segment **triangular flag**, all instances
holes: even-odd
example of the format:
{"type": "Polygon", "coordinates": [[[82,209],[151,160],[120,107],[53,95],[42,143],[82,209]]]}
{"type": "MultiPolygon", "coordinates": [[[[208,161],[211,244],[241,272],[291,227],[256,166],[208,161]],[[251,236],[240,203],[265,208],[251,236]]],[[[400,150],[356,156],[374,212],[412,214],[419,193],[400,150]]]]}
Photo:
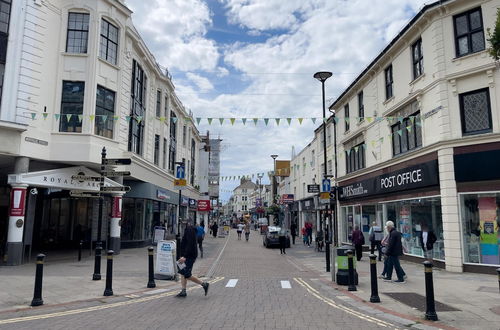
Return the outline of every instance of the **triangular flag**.
{"type": "Polygon", "coordinates": [[[402,130],[401,129],[396,132],[398,133],[401,138],[402,134],[402,130]]]}
{"type": "Polygon", "coordinates": [[[393,117],[386,117],[387,121],[392,121],[393,119],[393,117]]]}
{"type": "Polygon", "coordinates": [[[278,126],[279,126],[280,120],[280,118],[275,118],[276,124],[278,126]]]}
{"type": "Polygon", "coordinates": [[[256,126],[258,121],[258,118],[253,118],[254,125],[256,126]]]}
{"type": "Polygon", "coordinates": [[[36,116],[36,113],[31,113],[32,120],[34,120],[36,116]]]}
{"type": "Polygon", "coordinates": [[[377,141],[373,140],[371,142],[372,147],[375,147],[376,142],[377,141]]]}
{"type": "Polygon", "coordinates": [[[337,125],[337,122],[338,124],[339,118],[338,117],[334,117],[333,119],[337,125]]]}
{"type": "Polygon", "coordinates": [[[316,118],[311,118],[311,120],[313,123],[314,125],[316,122],[316,118]]]}
{"type": "Polygon", "coordinates": [[[78,119],[81,124],[83,117],[83,115],[78,115],[78,119]]]}
{"type": "Polygon", "coordinates": [[[290,126],[291,124],[292,118],[287,118],[288,125],[290,126]]]}
{"type": "Polygon", "coordinates": [[[422,125],[423,124],[419,121],[417,121],[416,123],[416,127],[417,126],[421,127],[422,125]]]}
{"type": "Polygon", "coordinates": [[[246,125],[247,118],[243,118],[241,119],[244,126],[245,125],[246,125]]]}
{"type": "Polygon", "coordinates": [[[47,119],[48,113],[43,113],[42,115],[45,121],[47,119]]]}
{"type": "Polygon", "coordinates": [[[399,118],[398,116],[398,120],[401,124],[403,122],[404,118],[405,117],[400,116],[399,118]]]}
{"type": "Polygon", "coordinates": [[[212,123],[213,118],[207,118],[207,121],[210,126],[212,123]]]}
{"type": "Polygon", "coordinates": [[[67,123],[68,122],[71,120],[72,114],[66,114],[67,123]]]}
{"type": "Polygon", "coordinates": [[[93,121],[94,121],[95,117],[95,115],[89,115],[90,120],[93,121]]]}
{"type": "Polygon", "coordinates": [[[115,121],[119,119],[119,116],[115,115],[114,114],[113,119],[115,121]]]}
{"type": "MultiPolygon", "coordinates": [[[[135,118],[138,123],[140,123],[142,121],[143,117],[144,116],[136,116],[136,118],[135,118]]],[[[175,119],[177,119],[176,117],[175,119]]]]}
{"type": "Polygon", "coordinates": [[[368,123],[371,123],[373,121],[373,117],[365,117],[368,123]]]}
{"type": "Polygon", "coordinates": [[[410,116],[409,118],[412,124],[414,124],[415,118],[415,116],[410,116]]]}
{"type": "Polygon", "coordinates": [[[351,151],[351,149],[347,149],[349,150],[346,150],[347,156],[349,156],[351,151]]]}
{"type": "Polygon", "coordinates": [[[234,125],[236,118],[230,118],[231,125],[234,125]]]}
{"type": "Polygon", "coordinates": [[[191,118],[189,117],[184,117],[184,120],[187,122],[191,121],[191,118]]]}
{"type": "Polygon", "coordinates": [[[301,126],[303,119],[303,118],[298,118],[298,121],[301,126]]]}
{"type": "Polygon", "coordinates": [[[269,121],[269,118],[264,118],[265,125],[267,126],[269,121]]]}
{"type": "Polygon", "coordinates": [[[350,118],[348,117],[346,117],[345,120],[348,125],[350,122],[350,118]]]}
{"type": "Polygon", "coordinates": [[[103,123],[105,123],[107,119],[108,116],[106,115],[102,115],[101,118],[103,123]]]}
{"type": "Polygon", "coordinates": [[[196,116],[196,121],[198,125],[199,125],[202,119],[203,118],[197,117],[196,116]]]}
{"type": "Polygon", "coordinates": [[[224,118],[219,118],[220,125],[222,125],[224,121],[224,118]]]}
{"type": "Polygon", "coordinates": [[[125,116],[125,120],[128,122],[130,122],[131,118],[131,116],[125,116]]]}
{"type": "Polygon", "coordinates": [[[327,123],[328,119],[329,118],[323,118],[323,122],[326,123],[327,123]]]}
{"type": "Polygon", "coordinates": [[[160,116],[159,120],[161,120],[159,121],[163,123],[164,122],[166,118],[164,116],[160,116]]]}
{"type": "Polygon", "coordinates": [[[60,114],[54,114],[54,116],[57,122],[58,119],[59,121],[60,114]]]}
{"type": "Polygon", "coordinates": [[[411,133],[412,128],[411,124],[410,126],[407,126],[406,128],[409,133],[411,133]]]}
{"type": "Polygon", "coordinates": [[[359,146],[355,146],[354,148],[355,152],[358,152],[359,148],[359,146]]]}
{"type": "Polygon", "coordinates": [[[178,119],[177,117],[172,117],[171,120],[172,120],[174,124],[176,124],[178,119]]]}

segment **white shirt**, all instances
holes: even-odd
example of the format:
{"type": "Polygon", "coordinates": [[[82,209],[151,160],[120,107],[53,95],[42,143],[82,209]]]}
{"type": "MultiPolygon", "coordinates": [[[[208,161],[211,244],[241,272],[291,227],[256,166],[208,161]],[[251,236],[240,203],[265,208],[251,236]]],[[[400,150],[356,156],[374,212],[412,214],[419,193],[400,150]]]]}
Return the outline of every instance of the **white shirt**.
{"type": "Polygon", "coordinates": [[[429,232],[426,231],[422,232],[422,235],[424,247],[426,247],[428,237],[428,233],[429,232]]]}
{"type": "Polygon", "coordinates": [[[242,231],[244,227],[244,225],[240,223],[240,224],[237,225],[237,229],[238,231],[242,231]]]}

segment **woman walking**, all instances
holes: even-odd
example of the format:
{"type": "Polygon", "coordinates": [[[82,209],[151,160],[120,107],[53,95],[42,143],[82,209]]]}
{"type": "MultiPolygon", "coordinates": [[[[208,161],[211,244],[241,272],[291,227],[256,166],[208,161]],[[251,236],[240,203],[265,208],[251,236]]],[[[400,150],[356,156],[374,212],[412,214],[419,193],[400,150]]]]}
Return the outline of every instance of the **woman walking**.
{"type": "Polygon", "coordinates": [[[281,254],[286,254],[285,247],[286,249],[286,229],[284,228],[280,228],[279,235],[280,255],[281,254]]]}
{"type": "Polygon", "coordinates": [[[358,261],[360,261],[362,257],[362,248],[365,243],[365,241],[363,233],[359,230],[359,226],[355,226],[353,231],[352,234],[352,243],[354,244],[355,248],[355,252],[357,260],[358,261]]]}

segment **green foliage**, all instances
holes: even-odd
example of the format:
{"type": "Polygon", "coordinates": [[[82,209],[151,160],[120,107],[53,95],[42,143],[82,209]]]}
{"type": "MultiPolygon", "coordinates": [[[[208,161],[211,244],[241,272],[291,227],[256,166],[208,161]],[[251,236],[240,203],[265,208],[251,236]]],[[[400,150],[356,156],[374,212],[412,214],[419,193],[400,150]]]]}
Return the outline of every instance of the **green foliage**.
{"type": "Polygon", "coordinates": [[[496,60],[497,62],[500,58],[500,8],[498,9],[497,10],[497,16],[494,28],[492,33],[490,28],[487,29],[489,39],[488,37],[487,41],[490,43],[490,48],[488,49],[490,56],[496,60]]]}

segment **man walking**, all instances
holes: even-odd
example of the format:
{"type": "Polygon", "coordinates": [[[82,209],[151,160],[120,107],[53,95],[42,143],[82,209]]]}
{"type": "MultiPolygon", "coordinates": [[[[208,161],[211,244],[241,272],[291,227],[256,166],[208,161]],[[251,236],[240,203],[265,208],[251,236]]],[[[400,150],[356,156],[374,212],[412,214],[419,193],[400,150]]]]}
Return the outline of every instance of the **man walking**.
{"type": "Polygon", "coordinates": [[[184,231],[184,234],[180,246],[180,253],[181,257],[178,261],[179,274],[181,274],[181,292],[177,294],[177,297],[187,297],[186,289],[187,283],[187,279],[202,286],[204,290],[206,296],[208,292],[209,284],[208,282],[203,282],[199,279],[192,275],[192,269],[195,261],[197,257],[197,241],[196,236],[197,230],[188,222],[184,231]]]}
{"type": "Polygon", "coordinates": [[[387,269],[386,276],[383,281],[391,281],[393,269],[394,267],[398,279],[393,282],[400,283],[405,283],[405,273],[400,264],[399,257],[403,254],[402,237],[400,232],[396,230],[393,221],[387,221],[386,226],[389,233],[388,244],[386,249],[387,261],[387,269]]]}
{"type": "Polygon", "coordinates": [[[290,230],[292,238],[292,243],[295,244],[295,240],[297,233],[297,226],[295,221],[293,221],[290,227],[290,230]]]}
{"type": "Polygon", "coordinates": [[[427,261],[433,262],[433,246],[437,239],[437,238],[433,231],[428,229],[430,228],[426,224],[422,224],[421,227],[421,232],[419,236],[420,243],[423,251],[424,256],[427,261]]]}
{"type": "Polygon", "coordinates": [[[381,261],[382,257],[382,247],[381,242],[384,236],[383,233],[382,228],[374,221],[371,226],[369,232],[369,238],[371,245],[371,254],[374,254],[375,250],[375,248],[377,248],[379,255],[379,256],[378,260],[381,261]]]}
{"type": "Polygon", "coordinates": [[[197,234],[196,232],[196,237],[197,241],[201,256],[202,259],[203,257],[203,242],[205,234],[205,230],[201,223],[196,228],[197,234]]]}

